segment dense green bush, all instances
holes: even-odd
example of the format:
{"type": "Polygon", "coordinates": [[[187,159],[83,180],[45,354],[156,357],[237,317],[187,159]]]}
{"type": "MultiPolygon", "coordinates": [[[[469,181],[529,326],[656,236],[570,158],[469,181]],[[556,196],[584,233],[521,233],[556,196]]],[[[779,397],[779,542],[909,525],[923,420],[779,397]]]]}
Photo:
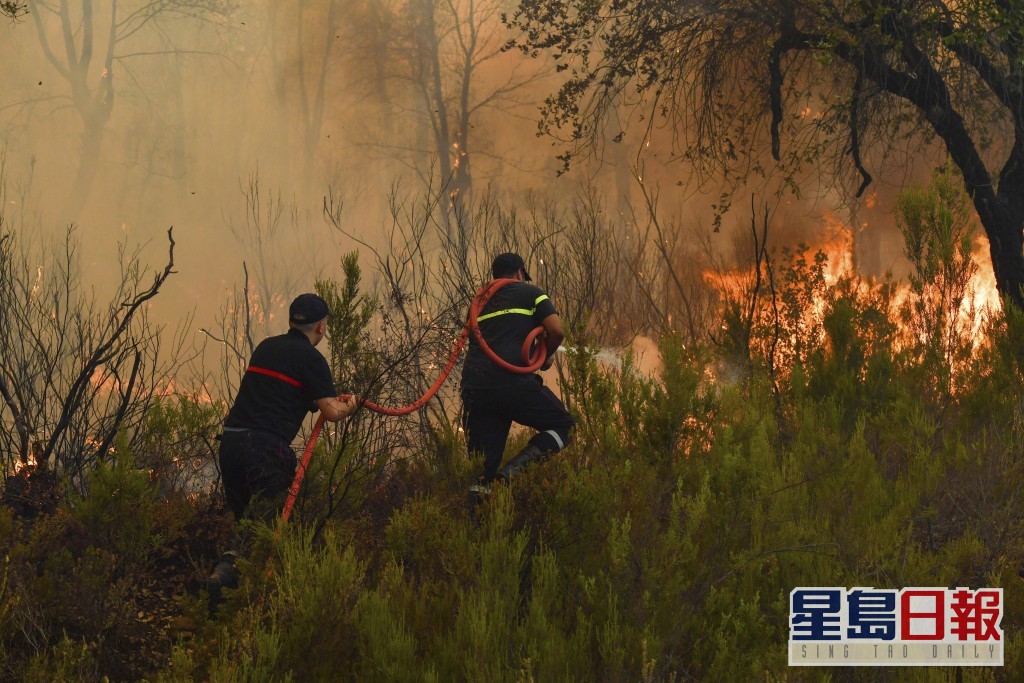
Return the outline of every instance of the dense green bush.
{"type": "MultiPolygon", "coordinates": [[[[468,513],[463,487],[472,466],[463,460],[443,472],[392,473],[411,486],[380,494],[378,480],[353,495],[365,508],[352,515],[331,517],[318,535],[303,521],[263,535],[243,569],[243,583],[216,621],[202,623],[195,639],[178,645],[161,677],[166,680],[724,680],[919,680],[923,670],[804,670],[787,668],[785,651],[789,590],[800,585],[893,586],[1002,586],[1006,592],[1007,666],[995,677],[1011,681],[1024,674],[1018,634],[1024,600],[1016,570],[1024,563],[1020,458],[1024,418],[1016,323],[996,321],[988,332],[990,343],[957,368],[939,354],[915,354],[895,344],[896,322],[878,291],[833,289],[821,315],[820,337],[774,377],[755,354],[748,378],[736,384],[715,379],[715,356],[666,338],[660,346],[665,369],[657,379],[644,376],[628,360],[614,373],[584,355],[572,358],[569,389],[580,420],[575,442],[567,451],[496,491],[475,517],[468,513]],[[940,393],[921,390],[943,373],[952,380],[940,393]],[[387,520],[380,529],[366,522],[369,516],[387,520]]],[[[92,678],[112,670],[113,644],[132,622],[132,568],[146,566],[189,518],[168,519],[150,481],[124,458],[93,473],[89,494],[26,530],[8,514],[0,515],[5,561],[0,578],[0,636],[8,676],[92,678]]],[[[992,670],[959,671],[964,680],[989,680],[992,670]]]]}
{"type": "Polygon", "coordinates": [[[142,672],[136,654],[141,633],[146,627],[141,599],[154,590],[155,566],[179,564],[175,552],[193,521],[193,509],[180,494],[161,498],[149,472],[137,469],[129,453],[121,453],[117,458],[99,465],[91,474],[84,495],[74,495],[64,501],[56,513],[32,519],[15,519],[7,508],[0,507],[0,610],[0,680],[99,680],[102,674],[116,678],[136,677],[142,672]]]}
{"type": "MultiPolygon", "coordinates": [[[[566,357],[564,390],[579,422],[570,448],[495,490],[483,505],[471,513],[465,492],[473,469],[451,424],[401,444],[402,458],[389,451],[381,423],[358,423],[319,445],[298,513],[287,527],[257,527],[257,542],[241,564],[242,582],[213,621],[199,614],[195,587],[181,608],[197,618],[197,632],[151,663],[148,678],[169,681],[365,680],[372,681],[477,681],[1024,680],[1024,650],[1019,633],[1024,619],[1024,500],[1024,317],[1013,311],[968,334],[961,300],[966,264],[958,195],[948,193],[941,178],[903,203],[916,278],[910,288],[826,276],[825,259],[802,248],[780,258],[770,297],[763,292],[727,320],[717,345],[700,349],[669,336],[659,344],[663,371],[646,377],[628,354],[619,370],[608,369],[584,350],[566,357]],[[1006,666],[1002,669],[788,668],[788,594],[796,586],[993,586],[1005,589],[1006,666]]],[[[143,572],[188,532],[195,510],[159,495],[151,480],[122,456],[92,473],[88,495],[29,525],[0,510],[0,677],[33,680],[139,676],[139,670],[117,670],[118,644],[132,624],[136,572],[143,572]]],[[[334,304],[365,327],[370,310],[354,286],[346,286],[334,304]]],[[[153,413],[156,434],[175,434],[173,412],[153,413]]],[[[336,363],[337,376],[357,382],[358,368],[336,363]]],[[[179,414],[186,424],[203,424],[199,407],[179,414]]],[[[358,283],[352,258],[346,276],[358,283]]]]}
{"type": "MultiPolygon", "coordinates": [[[[642,376],[627,362],[621,373],[610,373],[586,358],[574,359],[574,399],[582,414],[576,442],[568,451],[495,492],[475,520],[468,512],[459,482],[437,482],[429,492],[388,499],[393,511],[382,535],[367,535],[361,517],[334,518],[316,539],[300,525],[264,534],[265,546],[244,565],[244,582],[219,620],[202,627],[194,645],[180,645],[164,675],[167,680],[683,680],[817,679],[820,671],[790,670],[785,662],[789,589],[799,585],[998,585],[1006,588],[1007,680],[1016,679],[1021,662],[1016,634],[1024,601],[1015,571],[1024,559],[1020,498],[1021,393],[1009,329],[993,329],[992,344],[961,379],[954,397],[941,403],[917,391],[924,369],[864,342],[868,303],[852,295],[838,300],[825,315],[826,340],[776,394],[764,370],[738,385],[715,383],[706,354],[687,351],[671,339],[661,345],[666,371],[656,380],[642,376]],[[993,390],[1007,398],[991,408],[993,390]]],[[[125,626],[131,587],[110,568],[145,562],[174,526],[157,520],[158,502],[143,475],[117,463],[96,473],[90,497],[35,525],[29,542],[6,548],[3,642],[8,652],[27,652],[26,623],[52,624],[42,642],[52,643],[17,665],[25,677],[74,670],[87,679],[106,659],[93,642],[125,626]]],[[[913,680],[910,672],[863,669],[836,672],[837,680],[913,680]]],[[[991,672],[965,670],[964,680],[984,680],[991,672]]]]}
{"type": "MultiPolygon", "coordinates": [[[[273,548],[273,579],[249,574],[250,587],[226,622],[215,652],[181,649],[175,658],[190,677],[224,680],[355,678],[361,680],[763,680],[817,680],[829,670],[788,669],[785,652],[789,590],[800,585],[895,586],[1002,586],[1006,591],[1007,666],[997,677],[1012,681],[1022,673],[1018,629],[1024,600],[1016,573],[1024,554],[1019,495],[1023,482],[1018,462],[1021,402],[995,416],[973,407],[991,387],[1010,383],[1016,364],[998,365],[1010,336],[993,330],[986,375],[956,384],[963,388],[942,404],[917,391],[924,368],[864,341],[878,332],[872,300],[852,294],[838,298],[823,315],[825,338],[781,392],[787,429],[780,429],[777,395],[763,370],[739,386],[715,383],[705,354],[688,352],[671,339],[661,345],[666,370],[654,381],[626,366],[612,374],[585,358],[574,359],[574,398],[582,417],[576,442],[568,451],[496,491],[476,519],[467,514],[459,486],[440,487],[428,495],[410,492],[378,539],[357,534],[358,519],[335,520],[316,543],[300,529],[286,529],[273,548]]],[[[918,680],[922,671],[860,669],[831,672],[835,680],[918,680]]],[[[963,680],[990,680],[991,670],[962,670],[963,680]]],[[[946,681],[951,671],[928,675],[946,681]]]]}
{"type": "Polygon", "coordinates": [[[1016,680],[1024,676],[1020,637],[1024,592],[1016,572],[1024,563],[1021,448],[1024,426],[1022,323],[1017,315],[989,320],[982,334],[966,334],[962,303],[967,267],[957,201],[938,177],[934,186],[903,201],[916,278],[906,292],[890,281],[871,286],[849,277],[829,280],[824,257],[802,248],[782,257],[771,298],[760,292],[752,317],[733,315],[717,348],[689,348],[669,337],[659,345],[664,368],[656,379],[641,374],[628,356],[618,372],[604,367],[584,351],[569,356],[564,389],[579,421],[572,447],[502,487],[474,514],[467,512],[464,488],[470,463],[419,473],[418,485],[384,499],[364,490],[364,508],[389,505],[384,530],[367,534],[366,509],[332,519],[318,538],[298,527],[271,536],[272,577],[253,564],[230,612],[210,630],[214,646],[179,648],[167,679],[545,680],[1016,680]],[[1005,588],[1006,667],[1002,670],[792,669],[787,666],[788,596],[792,587],[811,586],[995,586],[1005,588]]]}

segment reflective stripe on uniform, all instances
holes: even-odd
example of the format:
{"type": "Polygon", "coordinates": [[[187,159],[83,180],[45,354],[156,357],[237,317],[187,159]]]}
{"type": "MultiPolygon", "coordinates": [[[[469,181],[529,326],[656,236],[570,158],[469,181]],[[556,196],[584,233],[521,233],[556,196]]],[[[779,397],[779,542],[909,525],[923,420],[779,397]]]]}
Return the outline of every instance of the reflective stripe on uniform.
{"type": "Polygon", "coordinates": [[[498,316],[506,314],[513,313],[531,316],[535,313],[536,309],[509,308],[476,317],[478,322],[498,316]]]}
{"type": "Polygon", "coordinates": [[[554,430],[547,430],[543,433],[550,434],[555,441],[557,445],[559,450],[564,449],[564,443],[558,433],[554,430]]]}
{"type": "Polygon", "coordinates": [[[302,383],[295,379],[281,373],[271,370],[251,365],[247,367],[247,371],[265,375],[284,381],[300,389],[304,389],[302,383]]]}
{"type": "Polygon", "coordinates": [[[534,308],[530,309],[520,308],[509,308],[478,316],[476,320],[479,322],[502,315],[511,313],[532,316],[536,313],[537,307],[542,301],[549,299],[548,295],[542,294],[535,299],[534,308]]]}

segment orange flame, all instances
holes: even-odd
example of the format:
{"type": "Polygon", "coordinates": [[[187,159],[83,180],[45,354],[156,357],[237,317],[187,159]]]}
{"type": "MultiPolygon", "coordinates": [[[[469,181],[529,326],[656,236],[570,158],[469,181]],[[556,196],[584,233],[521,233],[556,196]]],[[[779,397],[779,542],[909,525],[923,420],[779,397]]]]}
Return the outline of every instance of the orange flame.
{"type": "MultiPolygon", "coordinates": [[[[972,351],[977,351],[986,341],[984,334],[986,324],[1001,307],[987,242],[984,236],[977,236],[974,242],[971,258],[975,267],[964,300],[960,305],[957,322],[962,329],[969,330],[967,337],[972,341],[972,351]]],[[[866,293],[874,286],[873,282],[861,278],[854,261],[854,234],[851,226],[833,212],[829,211],[822,215],[822,236],[810,245],[809,254],[822,252],[826,258],[822,275],[829,289],[843,280],[851,281],[857,290],[866,293]]],[[[725,301],[747,301],[755,282],[755,273],[753,265],[729,270],[707,269],[702,272],[702,280],[725,301]]],[[[913,333],[900,322],[897,313],[912,297],[910,284],[900,283],[896,288],[890,313],[906,339],[913,338],[913,333]]],[[[816,299],[807,312],[808,319],[820,322],[825,312],[826,301],[816,299]]],[[[762,288],[770,286],[762,279],[762,288]]]]}

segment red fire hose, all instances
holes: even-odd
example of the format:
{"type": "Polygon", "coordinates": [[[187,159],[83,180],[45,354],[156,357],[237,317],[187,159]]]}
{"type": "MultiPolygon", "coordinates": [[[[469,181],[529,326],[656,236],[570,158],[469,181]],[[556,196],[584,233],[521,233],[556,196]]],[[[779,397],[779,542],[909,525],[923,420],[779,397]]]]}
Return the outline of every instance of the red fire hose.
{"type": "MultiPolygon", "coordinates": [[[[487,344],[479,328],[477,320],[484,307],[497,291],[506,285],[518,280],[503,278],[491,281],[477,292],[471,304],[468,319],[441,373],[424,395],[410,405],[399,408],[384,407],[361,397],[357,399],[359,404],[376,413],[392,416],[406,415],[423,407],[437,392],[452,370],[470,333],[474,335],[481,348],[490,359],[504,369],[518,374],[530,374],[539,369],[546,360],[547,350],[543,342],[544,326],[538,326],[527,335],[522,348],[522,357],[526,365],[518,366],[507,362],[496,354],[487,344]],[[539,337],[540,341],[534,348],[534,343],[539,337]]],[[[282,522],[288,521],[315,445],[322,430],[325,419],[322,412],[314,426],[305,448],[281,514],[282,522]]]]}

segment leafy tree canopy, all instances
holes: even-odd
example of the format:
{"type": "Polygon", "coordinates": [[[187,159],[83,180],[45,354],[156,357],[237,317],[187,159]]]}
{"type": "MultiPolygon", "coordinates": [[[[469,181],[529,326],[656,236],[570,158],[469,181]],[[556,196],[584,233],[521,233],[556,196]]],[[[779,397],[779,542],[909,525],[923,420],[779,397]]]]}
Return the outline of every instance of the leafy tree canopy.
{"type": "Polygon", "coordinates": [[[661,116],[679,136],[675,151],[706,175],[734,182],[750,173],[767,172],[760,160],[762,150],[770,149],[776,168],[792,183],[801,169],[825,167],[861,194],[889,162],[907,161],[938,138],[960,173],[988,236],[999,289],[1021,305],[1024,267],[1024,3],[1017,0],[629,0],[523,0],[508,21],[523,31],[518,47],[532,54],[551,50],[568,78],[543,109],[542,129],[569,140],[566,163],[594,143],[606,114],[623,101],[646,101],[651,116],[661,116]]]}

